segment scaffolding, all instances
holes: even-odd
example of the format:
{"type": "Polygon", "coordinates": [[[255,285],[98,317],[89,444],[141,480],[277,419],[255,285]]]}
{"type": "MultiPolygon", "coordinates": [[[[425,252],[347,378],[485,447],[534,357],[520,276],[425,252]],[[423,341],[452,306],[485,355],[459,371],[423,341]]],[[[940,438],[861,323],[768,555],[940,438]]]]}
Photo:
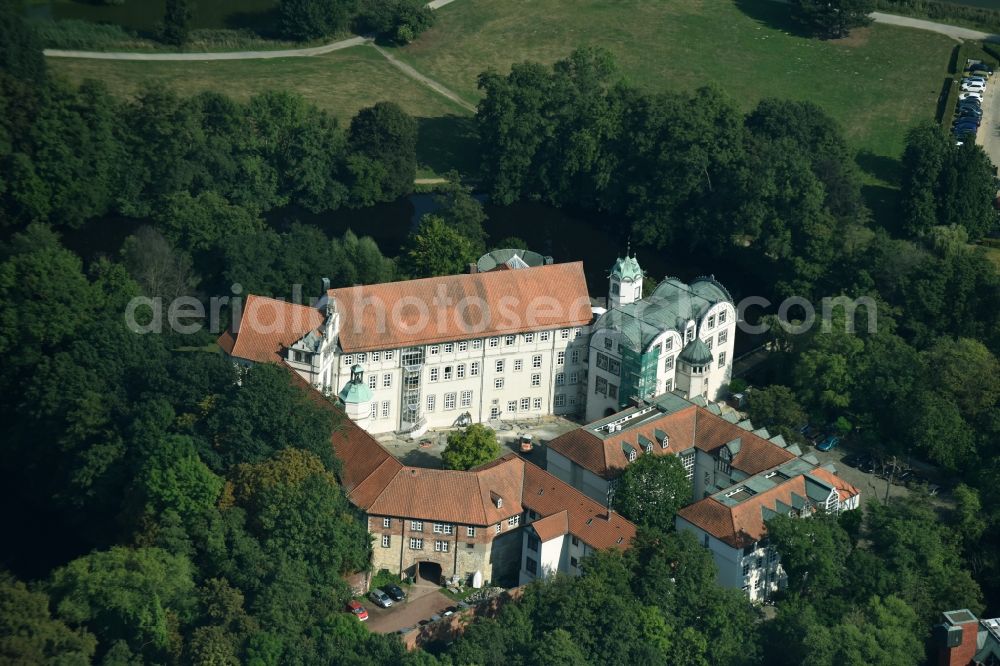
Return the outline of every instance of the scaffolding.
{"type": "Polygon", "coordinates": [[[405,432],[417,428],[421,423],[420,407],[421,403],[421,374],[424,361],[424,347],[414,347],[403,350],[401,357],[403,390],[402,397],[401,431],[405,432]]]}

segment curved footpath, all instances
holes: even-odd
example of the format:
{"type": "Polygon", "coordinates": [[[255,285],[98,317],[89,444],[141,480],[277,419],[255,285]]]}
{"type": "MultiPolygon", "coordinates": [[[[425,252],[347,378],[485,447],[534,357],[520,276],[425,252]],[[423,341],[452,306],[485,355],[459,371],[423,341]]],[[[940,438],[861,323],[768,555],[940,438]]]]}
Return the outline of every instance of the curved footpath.
{"type": "MultiPolygon", "coordinates": [[[[210,61],[283,58],[292,57],[310,57],[372,42],[368,37],[357,36],[320,46],[294,49],[253,51],[184,53],[101,52],[53,49],[44,49],[44,56],[89,59],[148,61],[210,61]]],[[[449,4],[455,0],[433,0],[426,5],[433,10],[449,4]]]]}
{"type": "Polygon", "coordinates": [[[945,24],[909,17],[873,12],[871,16],[874,22],[935,32],[957,39],[981,40],[983,41],[1000,42],[1000,35],[990,33],[962,27],[945,24]]]}

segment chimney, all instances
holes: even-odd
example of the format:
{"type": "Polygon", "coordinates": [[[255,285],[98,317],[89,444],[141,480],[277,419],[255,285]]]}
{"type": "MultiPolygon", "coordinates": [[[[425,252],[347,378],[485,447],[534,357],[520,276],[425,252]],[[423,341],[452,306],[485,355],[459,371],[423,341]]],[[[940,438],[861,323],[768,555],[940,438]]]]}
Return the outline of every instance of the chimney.
{"type": "Polygon", "coordinates": [[[467,269],[469,274],[475,274],[479,272],[478,269],[478,265],[475,263],[469,263],[468,265],[468,269],[467,269]]]}
{"type": "Polygon", "coordinates": [[[322,285],[322,290],[324,294],[330,289],[330,280],[327,276],[321,279],[322,285]]]}
{"type": "Polygon", "coordinates": [[[943,623],[935,626],[933,630],[933,641],[938,653],[938,658],[936,662],[939,666],[970,666],[977,650],[977,642],[979,623],[975,615],[966,609],[943,612],[943,623]]]}

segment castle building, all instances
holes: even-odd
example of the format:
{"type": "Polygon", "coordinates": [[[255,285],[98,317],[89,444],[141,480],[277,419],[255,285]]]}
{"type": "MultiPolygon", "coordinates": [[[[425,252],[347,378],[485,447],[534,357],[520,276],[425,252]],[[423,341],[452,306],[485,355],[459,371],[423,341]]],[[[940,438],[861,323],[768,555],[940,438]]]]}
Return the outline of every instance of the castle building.
{"type": "Polygon", "coordinates": [[[776,514],[807,517],[817,510],[833,512],[855,509],[859,506],[860,491],[836,475],[832,467],[820,467],[818,459],[762,428],[755,430],[750,422],[697,396],[689,400],[671,392],[566,433],[548,443],[546,463],[548,471],[596,501],[612,505],[618,476],[643,455],[678,455],[690,482],[690,504],[678,512],[675,522],[678,529],[690,531],[712,554],[717,566],[719,584],[744,590],[753,602],[763,600],[786,583],[778,553],[767,543],[765,521],[776,514]]]}
{"type": "Polygon", "coordinates": [[[276,355],[324,394],[340,396],[351,419],[371,433],[394,432],[418,436],[429,428],[446,428],[499,419],[521,419],[553,414],[585,416],[591,420],[662,393],[675,390],[716,400],[731,376],[736,313],[730,294],[711,277],[697,278],[690,286],[675,278],[664,279],[647,299],[642,297],[644,274],[634,255],[618,259],[610,272],[606,309],[591,307],[581,262],[553,264],[551,258],[520,250],[498,250],[484,256],[469,274],[329,290],[313,308],[250,294],[234,329],[220,338],[220,345],[237,363],[271,362],[276,355]],[[364,381],[367,391],[353,385],[364,381]]]}

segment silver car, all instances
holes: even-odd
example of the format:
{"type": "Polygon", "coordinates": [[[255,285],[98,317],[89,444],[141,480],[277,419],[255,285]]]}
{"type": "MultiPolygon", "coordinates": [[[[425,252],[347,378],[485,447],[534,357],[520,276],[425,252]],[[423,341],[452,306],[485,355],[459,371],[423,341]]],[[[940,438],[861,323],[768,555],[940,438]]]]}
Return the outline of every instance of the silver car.
{"type": "Polygon", "coordinates": [[[379,589],[373,589],[369,594],[369,599],[380,607],[385,608],[391,607],[393,604],[391,598],[379,589]]]}

